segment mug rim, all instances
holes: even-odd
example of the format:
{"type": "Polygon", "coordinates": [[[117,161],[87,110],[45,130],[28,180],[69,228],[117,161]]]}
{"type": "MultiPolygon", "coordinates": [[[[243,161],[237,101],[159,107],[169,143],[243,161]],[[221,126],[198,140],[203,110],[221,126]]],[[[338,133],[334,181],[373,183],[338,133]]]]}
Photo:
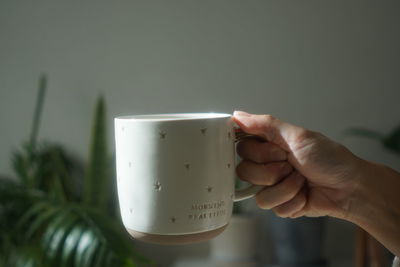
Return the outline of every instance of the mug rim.
{"type": "Polygon", "coordinates": [[[228,118],[232,117],[232,115],[227,113],[218,113],[210,112],[208,113],[175,113],[155,114],[151,114],[131,115],[127,115],[115,117],[116,120],[122,120],[143,121],[173,121],[190,120],[211,119],[224,118],[228,118]]]}

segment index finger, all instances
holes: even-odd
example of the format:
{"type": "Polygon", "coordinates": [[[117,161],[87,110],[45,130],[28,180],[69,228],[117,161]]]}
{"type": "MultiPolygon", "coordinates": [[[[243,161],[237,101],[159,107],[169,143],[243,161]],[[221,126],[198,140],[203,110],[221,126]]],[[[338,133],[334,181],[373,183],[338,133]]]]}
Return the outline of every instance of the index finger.
{"type": "Polygon", "coordinates": [[[272,162],[283,161],[287,159],[287,152],[281,148],[277,145],[270,142],[260,142],[255,139],[245,139],[247,140],[240,141],[237,146],[237,151],[240,157],[252,161],[256,163],[265,163],[272,162]]]}
{"type": "Polygon", "coordinates": [[[304,133],[305,129],[282,121],[273,117],[270,115],[260,115],[250,114],[245,112],[239,111],[235,111],[232,118],[235,123],[239,125],[242,130],[247,133],[256,135],[261,137],[268,141],[276,144],[290,153],[291,149],[292,141],[295,140],[304,133]]]}

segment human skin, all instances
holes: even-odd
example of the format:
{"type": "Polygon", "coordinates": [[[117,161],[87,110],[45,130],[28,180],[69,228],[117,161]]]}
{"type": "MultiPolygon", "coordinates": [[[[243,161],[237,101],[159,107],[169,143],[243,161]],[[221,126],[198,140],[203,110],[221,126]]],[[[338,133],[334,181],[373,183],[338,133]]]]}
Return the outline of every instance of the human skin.
{"type": "Polygon", "coordinates": [[[356,156],[345,147],[316,132],[284,122],[269,115],[256,115],[238,111],[234,113],[233,119],[244,132],[258,136],[265,140],[249,139],[241,141],[238,145],[238,153],[243,159],[237,168],[237,173],[240,178],[251,183],[266,186],[256,196],[256,202],[260,208],[273,210],[278,216],[294,218],[305,216],[311,217],[328,216],[346,220],[356,224],[367,231],[392,252],[396,255],[400,255],[400,173],[382,165],[366,161],[356,156]]]}

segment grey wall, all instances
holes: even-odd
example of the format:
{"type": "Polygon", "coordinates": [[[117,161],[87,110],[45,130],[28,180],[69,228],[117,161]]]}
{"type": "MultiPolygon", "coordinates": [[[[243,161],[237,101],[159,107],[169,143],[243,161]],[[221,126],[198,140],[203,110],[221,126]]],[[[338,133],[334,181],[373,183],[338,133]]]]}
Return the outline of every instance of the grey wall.
{"type": "Polygon", "coordinates": [[[400,1],[168,1],[70,1],[38,0],[34,1],[0,0],[0,173],[10,174],[9,161],[10,151],[27,137],[31,119],[38,75],[42,72],[49,74],[49,88],[40,136],[61,142],[82,157],[86,154],[92,107],[97,95],[101,92],[106,96],[109,112],[110,142],[112,142],[112,117],[121,114],[216,111],[227,112],[240,109],[256,113],[269,113],[281,118],[322,132],[345,143],[361,156],[397,166],[399,160],[371,142],[353,138],[344,140],[339,133],[348,126],[364,126],[386,132],[399,123],[400,71],[400,1]]]}

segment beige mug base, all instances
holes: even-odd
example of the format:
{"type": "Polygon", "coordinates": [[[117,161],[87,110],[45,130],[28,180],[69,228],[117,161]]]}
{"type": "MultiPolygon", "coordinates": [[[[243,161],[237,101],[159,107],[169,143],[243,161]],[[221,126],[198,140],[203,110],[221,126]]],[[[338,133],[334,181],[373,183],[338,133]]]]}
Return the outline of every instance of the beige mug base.
{"type": "Polygon", "coordinates": [[[151,243],[166,245],[179,245],[195,243],[208,240],[215,237],[224,231],[227,226],[227,224],[219,228],[205,232],[199,233],[190,234],[176,235],[169,235],[151,234],[140,232],[127,228],[126,228],[130,235],[135,239],[146,242],[151,243]]]}

